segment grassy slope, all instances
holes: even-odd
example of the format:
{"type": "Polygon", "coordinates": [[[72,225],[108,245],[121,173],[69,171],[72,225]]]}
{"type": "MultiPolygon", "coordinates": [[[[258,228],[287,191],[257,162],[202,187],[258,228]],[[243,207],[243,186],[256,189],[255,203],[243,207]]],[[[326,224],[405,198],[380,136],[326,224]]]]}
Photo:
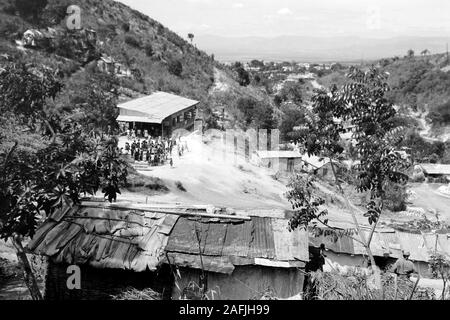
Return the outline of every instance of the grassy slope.
{"type": "MultiPolygon", "coordinates": [[[[235,104],[239,97],[248,96],[261,100],[269,99],[263,91],[250,87],[246,88],[238,86],[231,71],[215,61],[209,56],[156,21],[120,3],[110,0],[97,1],[93,0],[48,0],[49,4],[42,15],[44,17],[55,8],[66,8],[69,3],[77,5],[81,8],[82,28],[97,30],[98,50],[102,53],[110,55],[131,69],[136,70],[142,75],[141,79],[121,79],[121,86],[130,90],[126,90],[127,95],[122,98],[129,99],[138,94],[146,94],[156,90],[167,91],[201,101],[203,107],[207,110],[223,108],[235,119],[238,126],[240,115],[236,111],[235,104]],[[183,68],[181,76],[174,75],[168,70],[172,61],[181,61],[183,68]],[[221,91],[213,90],[215,77],[220,74],[220,82],[227,82],[230,90],[221,91]],[[146,51],[147,45],[151,45],[153,53],[150,57],[146,51]],[[135,40],[137,46],[129,43],[126,38],[135,40]]],[[[11,0],[0,0],[0,53],[8,53],[14,59],[20,57],[23,61],[46,65],[63,71],[65,75],[65,88],[57,103],[68,106],[83,102],[83,93],[91,84],[92,63],[83,68],[78,62],[40,50],[29,50],[23,52],[16,49],[14,41],[29,28],[38,28],[53,27],[61,31],[65,30],[63,20],[46,18],[37,25],[30,22],[16,14],[5,13],[4,9],[11,0]]]]}

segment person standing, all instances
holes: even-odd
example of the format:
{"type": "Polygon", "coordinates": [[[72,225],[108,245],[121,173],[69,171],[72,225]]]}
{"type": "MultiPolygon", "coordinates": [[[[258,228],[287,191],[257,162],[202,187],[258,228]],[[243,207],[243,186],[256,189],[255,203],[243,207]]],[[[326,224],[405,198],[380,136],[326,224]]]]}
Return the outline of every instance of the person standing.
{"type": "Polygon", "coordinates": [[[411,260],[409,260],[410,255],[410,251],[404,251],[403,253],[403,257],[398,259],[391,268],[390,271],[396,274],[400,277],[405,277],[409,278],[411,274],[417,274],[420,278],[420,275],[417,269],[414,264],[411,260]]]}

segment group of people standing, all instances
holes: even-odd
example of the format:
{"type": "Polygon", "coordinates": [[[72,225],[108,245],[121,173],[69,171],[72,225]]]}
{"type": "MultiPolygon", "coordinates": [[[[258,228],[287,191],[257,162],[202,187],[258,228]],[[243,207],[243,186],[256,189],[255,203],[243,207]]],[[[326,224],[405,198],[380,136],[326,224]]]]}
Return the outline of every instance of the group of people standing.
{"type": "Polygon", "coordinates": [[[176,140],[169,138],[162,138],[160,137],[154,138],[150,136],[146,139],[133,140],[131,144],[128,142],[125,143],[125,154],[130,155],[135,161],[146,162],[152,166],[164,165],[168,160],[171,166],[173,166],[173,154],[174,148],[175,146],[179,157],[181,157],[187,149],[187,145],[185,141],[181,141],[181,139],[176,140]]]}

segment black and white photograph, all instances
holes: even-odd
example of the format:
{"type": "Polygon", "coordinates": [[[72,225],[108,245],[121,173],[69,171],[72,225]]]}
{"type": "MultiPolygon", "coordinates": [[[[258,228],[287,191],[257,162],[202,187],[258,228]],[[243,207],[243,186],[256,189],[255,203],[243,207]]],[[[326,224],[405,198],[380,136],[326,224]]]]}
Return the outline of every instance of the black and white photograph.
{"type": "Polygon", "coordinates": [[[19,300],[69,301],[94,300],[117,304],[132,300],[158,305],[179,318],[275,318],[280,310],[322,301],[450,301],[450,2],[446,0],[10,0],[0,0],[0,303],[19,300]]]}

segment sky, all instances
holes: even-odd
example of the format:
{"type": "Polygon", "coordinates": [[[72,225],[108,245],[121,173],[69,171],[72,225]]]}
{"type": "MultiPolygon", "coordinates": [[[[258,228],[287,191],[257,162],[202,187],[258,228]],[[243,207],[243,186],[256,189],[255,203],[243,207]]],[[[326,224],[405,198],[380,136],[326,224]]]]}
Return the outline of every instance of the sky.
{"type": "Polygon", "coordinates": [[[450,36],[450,1],[446,0],[265,0],[120,0],[120,1],[160,22],[183,37],[191,32],[195,35],[209,35],[239,37],[248,36],[274,37],[284,35],[294,35],[320,37],[351,36],[357,36],[365,38],[387,38],[399,36],[450,36]]]}

